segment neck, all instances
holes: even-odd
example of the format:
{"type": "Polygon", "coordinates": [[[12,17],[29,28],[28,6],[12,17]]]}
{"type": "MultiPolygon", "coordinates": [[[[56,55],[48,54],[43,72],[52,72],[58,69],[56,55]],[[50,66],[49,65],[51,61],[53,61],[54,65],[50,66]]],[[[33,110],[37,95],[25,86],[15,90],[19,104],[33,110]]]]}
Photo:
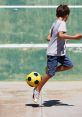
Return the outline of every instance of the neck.
{"type": "Polygon", "coordinates": [[[65,18],[60,17],[57,19],[62,20],[65,18]]]}
{"type": "Polygon", "coordinates": [[[66,21],[66,18],[64,17],[59,17],[58,19],[62,21],[66,21]]]}

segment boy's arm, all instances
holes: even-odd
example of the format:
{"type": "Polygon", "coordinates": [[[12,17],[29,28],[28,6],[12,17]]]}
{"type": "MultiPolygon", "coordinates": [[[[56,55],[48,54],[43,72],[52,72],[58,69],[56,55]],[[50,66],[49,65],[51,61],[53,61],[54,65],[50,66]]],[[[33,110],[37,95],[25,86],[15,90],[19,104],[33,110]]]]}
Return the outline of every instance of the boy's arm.
{"type": "Polygon", "coordinates": [[[48,37],[47,38],[49,42],[51,39],[51,33],[48,33],[48,37]]]}
{"type": "Polygon", "coordinates": [[[82,38],[82,35],[81,34],[77,34],[73,36],[67,34],[63,32],[59,32],[58,34],[59,38],[64,39],[74,40],[78,40],[82,38]]]}

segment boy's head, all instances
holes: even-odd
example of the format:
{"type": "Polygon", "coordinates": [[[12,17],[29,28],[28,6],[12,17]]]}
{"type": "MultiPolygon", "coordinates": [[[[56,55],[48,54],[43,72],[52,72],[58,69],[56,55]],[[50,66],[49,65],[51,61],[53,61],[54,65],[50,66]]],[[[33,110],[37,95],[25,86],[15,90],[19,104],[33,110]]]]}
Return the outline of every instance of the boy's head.
{"type": "Polygon", "coordinates": [[[66,5],[59,5],[56,10],[56,15],[59,19],[59,17],[65,18],[63,17],[69,16],[70,12],[70,10],[68,6],[66,5]]]}

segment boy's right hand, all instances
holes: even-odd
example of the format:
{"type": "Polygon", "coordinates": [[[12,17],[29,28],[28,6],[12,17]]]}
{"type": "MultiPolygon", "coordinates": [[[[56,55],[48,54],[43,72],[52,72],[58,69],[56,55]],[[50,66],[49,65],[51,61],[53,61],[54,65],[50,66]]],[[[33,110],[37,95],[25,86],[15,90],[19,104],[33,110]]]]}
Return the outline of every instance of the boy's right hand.
{"type": "Polygon", "coordinates": [[[81,34],[77,34],[73,37],[78,40],[82,38],[82,35],[81,34]]]}

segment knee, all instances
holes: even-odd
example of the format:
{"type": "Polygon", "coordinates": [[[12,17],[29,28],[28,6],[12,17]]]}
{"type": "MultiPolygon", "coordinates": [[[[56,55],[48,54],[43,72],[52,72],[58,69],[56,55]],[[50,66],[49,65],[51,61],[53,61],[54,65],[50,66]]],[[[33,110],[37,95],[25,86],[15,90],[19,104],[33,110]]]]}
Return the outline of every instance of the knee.
{"type": "Polygon", "coordinates": [[[46,74],[48,78],[48,79],[52,78],[55,74],[46,73],[46,74]]]}

